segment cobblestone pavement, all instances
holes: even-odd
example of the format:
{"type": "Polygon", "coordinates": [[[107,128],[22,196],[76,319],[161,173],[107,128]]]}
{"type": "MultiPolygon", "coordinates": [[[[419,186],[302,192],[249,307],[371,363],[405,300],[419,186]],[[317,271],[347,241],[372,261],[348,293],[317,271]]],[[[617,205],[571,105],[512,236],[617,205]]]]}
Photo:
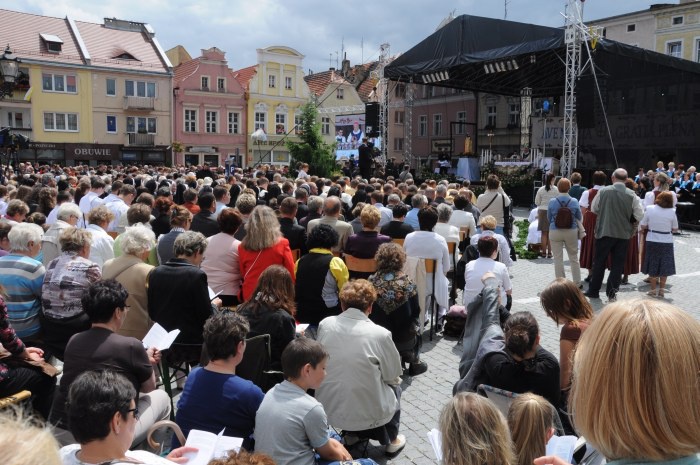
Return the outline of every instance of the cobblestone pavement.
{"type": "MultiPolygon", "coordinates": [[[[426,435],[429,430],[436,427],[441,408],[451,395],[452,387],[458,376],[458,362],[462,351],[455,339],[436,336],[431,343],[426,332],[422,358],[429,364],[428,372],[414,378],[406,377],[403,382],[401,433],[407,437],[407,444],[403,452],[390,461],[384,456],[382,446],[370,445],[366,455],[381,464],[402,465],[412,464],[419,465],[435,464],[436,460],[426,435]]],[[[540,306],[537,295],[554,277],[553,259],[539,259],[535,260],[518,260],[512,268],[513,296],[513,311],[531,311],[539,321],[542,345],[558,358],[558,329],[552,321],[546,318],[540,306]]],[[[683,235],[674,237],[677,275],[669,278],[667,285],[666,300],[689,312],[700,321],[700,307],[696,306],[697,296],[692,289],[700,282],[700,232],[687,232],[683,235]]],[[[642,281],[644,275],[638,274],[629,277],[630,285],[623,285],[618,296],[619,301],[643,296],[648,288],[642,281]]],[[[592,301],[595,310],[599,311],[607,301],[602,292],[603,299],[592,301]]],[[[356,458],[362,455],[363,446],[356,446],[350,450],[356,458]]],[[[527,211],[520,209],[515,212],[517,218],[527,218],[527,211]]]]}

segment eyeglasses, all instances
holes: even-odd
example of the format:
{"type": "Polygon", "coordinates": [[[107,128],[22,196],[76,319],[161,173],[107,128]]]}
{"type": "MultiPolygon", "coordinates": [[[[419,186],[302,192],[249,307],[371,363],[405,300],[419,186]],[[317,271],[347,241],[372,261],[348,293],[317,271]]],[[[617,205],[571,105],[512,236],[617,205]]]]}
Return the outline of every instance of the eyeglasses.
{"type": "Polygon", "coordinates": [[[127,311],[131,308],[129,305],[122,305],[120,308],[124,311],[126,312],[127,311]]]}
{"type": "Polygon", "coordinates": [[[139,416],[139,411],[138,407],[134,407],[136,408],[129,409],[124,412],[127,414],[130,412],[133,412],[134,419],[137,420],[138,420],[139,416]]]}

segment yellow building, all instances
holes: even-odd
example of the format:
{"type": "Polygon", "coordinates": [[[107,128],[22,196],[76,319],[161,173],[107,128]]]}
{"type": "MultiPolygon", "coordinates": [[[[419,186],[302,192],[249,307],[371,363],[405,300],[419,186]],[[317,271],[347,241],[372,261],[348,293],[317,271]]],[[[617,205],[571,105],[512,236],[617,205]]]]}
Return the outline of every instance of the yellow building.
{"type": "Polygon", "coordinates": [[[172,67],[149,25],[107,18],[102,24],[75,21],[69,18],[54,18],[0,9],[0,42],[9,44],[27,77],[16,93],[0,102],[0,125],[31,138],[30,148],[19,151],[19,160],[64,165],[132,162],[139,163],[166,163],[167,147],[171,144],[172,67]]]}
{"type": "Polygon", "coordinates": [[[286,145],[289,140],[299,142],[296,126],[300,121],[301,107],[309,101],[309,89],[304,80],[303,63],[304,56],[294,49],[283,46],[273,46],[257,50],[258,64],[233,72],[236,78],[246,90],[247,100],[247,146],[244,166],[252,166],[262,164],[289,165],[290,155],[286,145]],[[267,141],[251,137],[257,129],[264,130],[267,141]]]}

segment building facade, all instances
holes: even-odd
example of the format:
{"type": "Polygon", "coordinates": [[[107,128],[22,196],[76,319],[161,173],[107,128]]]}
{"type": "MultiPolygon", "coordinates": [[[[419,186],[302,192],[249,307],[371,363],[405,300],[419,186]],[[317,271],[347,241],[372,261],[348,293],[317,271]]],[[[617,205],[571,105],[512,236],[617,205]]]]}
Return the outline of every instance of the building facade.
{"type": "Polygon", "coordinates": [[[257,49],[257,64],[234,72],[234,76],[246,90],[247,100],[247,130],[246,155],[243,161],[243,166],[254,166],[262,164],[285,165],[290,164],[290,155],[286,145],[287,141],[299,142],[297,126],[301,117],[301,107],[309,101],[310,93],[304,78],[303,63],[304,56],[292,48],[283,46],[271,46],[264,49],[257,49]],[[265,132],[265,137],[253,137],[253,133],[259,129],[265,132]]]}
{"type": "Polygon", "coordinates": [[[173,128],[174,139],[183,145],[184,152],[175,154],[175,164],[196,165],[207,163],[213,166],[225,165],[227,159],[233,159],[236,166],[241,166],[245,153],[247,120],[245,92],[229,67],[225,58],[225,52],[215,47],[201,51],[201,56],[183,63],[176,67],[173,88],[174,101],[173,128]]]}
{"type": "Polygon", "coordinates": [[[102,25],[4,10],[0,10],[0,41],[7,43],[21,62],[20,68],[29,76],[27,82],[9,98],[0,101],[0,125],[31,138],[29,148],[18,151],[20,161],[69,165],[84,163],[95,165],[99,163],[165,163],[171,141],[171,65],[148,24],[106,18],[102,25]]]}

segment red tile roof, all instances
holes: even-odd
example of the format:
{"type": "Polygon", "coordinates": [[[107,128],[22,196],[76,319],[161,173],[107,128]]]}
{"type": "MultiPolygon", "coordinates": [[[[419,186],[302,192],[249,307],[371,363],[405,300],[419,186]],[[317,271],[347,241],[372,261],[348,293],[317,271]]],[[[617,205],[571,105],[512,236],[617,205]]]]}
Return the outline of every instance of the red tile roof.
{"type": "Polygon", "coordinates": [[[129,31],[107,28],[102,24],[91,23],[76,21],[77,27],[91,57],[93,66],[115,67],[151,71],[167,71],[167,70],[155,47],[146,34],[139,32],[129,31]],[[115,58],[125,53],[133,56],[135,60],[115,58]]]}
{"type": "Polygon", "coordinates": [[[249,88],[249,82],[257,72],[257,65],[253,65],[239,70],[233,71],[234,76],[246,90],[249,88]]]}
{"type": "Polygon", "coordinates": [[[173,86],[178,87],[182,82],[184,80],[196,72],[198,68],[200,63],[199,59],[192,59],[188,61],[183,63],[182,63],[174,69],[174,77],[173,86]]]}
{"type": "Polygon", "coordinates": [[[309,75],[304,77],[304,79],[307,84],[309,88],[311,93],[317,96],[321,96],[323,94],[331,81],[332,73],[330,70],[309,75]]]}
{"type": "Polygon", "coordinates": [[[43,16],[0,9],[0,43],[4,46],[9,44],[15,55],[19,58],[77,64],[84,63],[78,44],[73,35],[67,20],[59,18],[43,16]],[[40,37],[41,33],[55,35],[63,41],[61,53],[51,53],[47,51],[46,45],[40,37]]]}

